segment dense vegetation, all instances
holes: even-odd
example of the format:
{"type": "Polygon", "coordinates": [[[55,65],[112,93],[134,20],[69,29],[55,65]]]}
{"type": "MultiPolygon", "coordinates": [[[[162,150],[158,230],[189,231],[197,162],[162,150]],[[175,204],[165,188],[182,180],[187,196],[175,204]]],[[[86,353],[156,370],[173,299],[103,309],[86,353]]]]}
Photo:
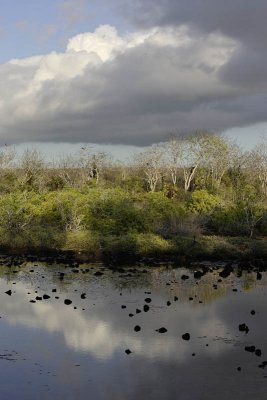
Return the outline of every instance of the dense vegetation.
{"type": "Polygon", "coordinates": [[[266,237],[267,233],[267,146],[265,142],[249,152],[244,152],[235,144],[216,134],[200,133],[189,137],[173,136],[168,142],[153,146],[126,163],[114,162],[109,155],[84,146],[78,154],[66,157],[55,163],[47,163],[37,150],[27,150],[21,157],[17,157],[13,149],[6,147],[0,153],[0,245],[2,249],[69,249],[84,252],[93,258],[112,257],[130,258],[136,256],[214,256],[222,258],[235,257],[267,257],[266,237]]]}

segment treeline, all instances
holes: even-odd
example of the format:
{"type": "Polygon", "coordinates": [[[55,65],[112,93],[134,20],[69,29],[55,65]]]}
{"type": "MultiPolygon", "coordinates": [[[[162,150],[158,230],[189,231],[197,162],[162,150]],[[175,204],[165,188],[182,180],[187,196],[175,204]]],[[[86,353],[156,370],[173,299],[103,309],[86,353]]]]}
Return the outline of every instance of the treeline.
{"type": "Polygon", "coordinates": [[[47,162],[39,151],[27,149],[19,158],[12,148],[5,147],[0,153],[0,242],[2,246],[65,248],[81,249],[95,254],[120,248],[127,253],[153,254],[158,251],[177,252],[177,246],[182,247],[181,238],[186,242],[195,243],[203,239],[204,234],[207,241],[215,235],[233,237],[244,236],[251,237],[267,235],[267,142],[260,143],[251,151],[243,151],[233,142],[219,135],[202,132],[191,136],[173,136],[167,142],[151,146],[125,163],[114,161],[110,155],[88,146],[82,147],[78,153],[63,157],[56,162],[47,162]]]}

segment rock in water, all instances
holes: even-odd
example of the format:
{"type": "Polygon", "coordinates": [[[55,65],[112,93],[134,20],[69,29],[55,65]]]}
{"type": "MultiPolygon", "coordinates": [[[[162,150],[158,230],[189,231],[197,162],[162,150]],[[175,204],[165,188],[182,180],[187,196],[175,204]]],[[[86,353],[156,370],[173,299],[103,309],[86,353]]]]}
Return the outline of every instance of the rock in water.
{"type": "Polygon", "coordinates": [[[141,331],[141,327],[138,325],[137,324],[134,328],[134,331],[137,332],[141,331]]]}
{"type": "Polygon", "coordinates": [[[232,271],[233,273],[233,269],[231,265],[229,264],[225,266],[223,270],[219,273],[219,276],[223,278],[227,278],[231,273],[232,271]]]}
{"type": "Polygon", "coordinates": [[[263,361],[260,365],[257,366],[260,368],[265,369],[265,368],[267,365],[267,361],[263,361]]]}
{"type": "Polygon", "coordinates": [[[254,353],[256,349],[255,346],[246,346],[245,349],[245,351],[249,352],[254,353]]]}
{"type": "Polygon", "coordinates": [[[156,331],[160,333],[166,333],[167,331],[168,330],[164,327],[162,327],[156,330],[156,331]]]}
{"type": "Polygon", "coordinates": [[[126,349],[125,352],[127,355],[131,354],[133,352],[129,349],[126,349]]]}
{"type": "Polygon", "coordinates": [[[182,339],[188,341],[190,340],[190,334],[188,333],[186,333],[182,335],[182,339]]]}
{"type": "Polygon", "coordinates": [[[96,276],[101,276],[104,274],[102,272],[98,271],[93,274],[96,276]]]}
{"type": "Polygon", "coordinates": [[[257,272],[257,277],[256,275],[257,280],[261,280],[262,278],[262,274],[259,272],[257,272]]]}
{"type": "Polygon", "coordinates": [[[64,304],[68,305],[72,304],[72,301],[68,299],[65,299],[64,302],[64,304]]]}
{"type": "Polygon", "coordinates": [[[240,324],[239,327],[239,331],[241,332],[245,332],[246,334],[250,331],[249,330],[248,326],[244,323],[242,324],[240,324]]]}
{"type": "Polygon", "coordinates": [[[262,353],[260,349],[256,349],[255,351],[255,355],[259,357],[263,354],[262,353]]]}
{"type": "Polygon", "coordinates": [[[194,274],[194,278],[197,279],[202,279],[200,278],[204,275],[202,271],[195,271],[194,274]]]}
{"type": "Polygon", "coordinates": [[[12,291],[11,290],[7,290],[9,291],[4,292],[10,296],[12,295],[12,291]]]}

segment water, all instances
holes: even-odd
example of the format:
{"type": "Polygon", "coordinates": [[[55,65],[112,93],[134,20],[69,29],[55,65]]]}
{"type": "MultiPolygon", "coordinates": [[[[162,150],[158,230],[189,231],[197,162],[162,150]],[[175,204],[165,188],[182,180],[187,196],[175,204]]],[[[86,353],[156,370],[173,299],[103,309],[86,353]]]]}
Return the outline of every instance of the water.
{"type": "Polygon", "coordinates": [[[242,276],[232,273],[225,279],[219,278],[220,269],[211,270],[200,279],[195,279],[192,271],[162,267],[127,269],[114,272],[100,265],[83,266],[79,268],[28,263],[20,267],[1,268],[0,283],[0,352],[1,400],[10,399],[91,399],[95,400],[154,399],[206,400],[213,399],[266,399],[267,383],[267,370],[258,367],[267,357],[267,274],[262,272],[262,280],[257,280],[256,272],[243,272],[242,276]],[[262,351],[261,356],[245,351],[245,347],[253,345],[262,351]],[[239,332],[239,326],[243,322],[249,327],[249,333],[239,332]],[[181,337],[185,333],[190,333],[190,340],[186,341],[181,337]],[[50,295],[49,299],[35,300],[45,294],[50,295]],[[144,303],[150,306],[148,313],[143,311],[144,303]],[[166,327],[167,333],[156,332],[161,327],[166,327]],[[73,301],[70,305],[63,304],[65,299],[73,301]],[[136,324],[142,328],[138,333],[134,329],[136,324]],[[190,279],[182,280],[182,275],[187,275],[190,279]],[[124,351],[128,349],[132,351],[128,356],[124,351]],[[146,303],[145,298],[151,298],[151,303],[146,303]],[[12,290],[11,297],[4,292],[12,290]],[[96,271],[104,274],[96,277],[96,271]],[[136,314],[136,308],[142,311],[136,314]]]}

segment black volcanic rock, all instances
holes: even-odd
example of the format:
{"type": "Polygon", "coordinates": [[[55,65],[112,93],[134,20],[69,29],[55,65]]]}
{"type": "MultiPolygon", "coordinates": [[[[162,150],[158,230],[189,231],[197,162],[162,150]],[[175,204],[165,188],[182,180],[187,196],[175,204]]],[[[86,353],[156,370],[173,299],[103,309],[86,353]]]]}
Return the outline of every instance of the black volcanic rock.
{"type": "Polygon", "coordinates": [[[253,346],[247,346],[245,347],[245,351],[249,352],[254,353],[256,349],[255,346],[251,345],[253,346]]]}
{"type": "Polygon", "coordinates": [[[156,330],[156,331],[160,333],[166,333],[167,331],[168,330],[164,327],[162,327],[156,330]]]}
{"type": "Polygon", "coordinates": [[[227,278],[231,273],[232,271],[233,273],[233,269],[232,266],[228,264],[228,265],[225,266],[223,270],[219,273],[219,276],[223,278],[227,278]]]}
{"type": "Polygon", "coordinates": [[[262,355],[262,351],[260,349],[256,349],[255,351],[255,355],[259,357],[262,355]]]}
{"type": "Polygon", "coordinates": [[[182,335],[182,339],[186,341],[189,341],[190,339],[190,334],[188,333],[186,333],[182,335]]]}
{"type": "Polygon", "coordinates": [[[262,278],[262,274],[259,272],[257,272],[256,278],[257,280],[261,280],[262,278]]]}
{"type": "Polygon", "coordinates": [[[97,271],[93,274],[96,276],[102,276],[103,274],[103,272],[97,271]]]}
{"type": "Polygon", "coordinates": [[[267,365],[267,361],[263,361],[259,366],[258,364],[258,367],[264,369],[267,365]]]}
{"type": "Polygon", "coordinates": [[[239,331],[241,332],[245,332],[246,334],[250,331],[249,330],[248,326],[244,323],[242,324],[240,324],[239,327],[239,331]]]}
{"type": "Polygon", "coordinates": [[[201,279],[201,277],[205,274],[201,271],[195,271],[194,274],[194,278],[197,279],[201,279]]]}

